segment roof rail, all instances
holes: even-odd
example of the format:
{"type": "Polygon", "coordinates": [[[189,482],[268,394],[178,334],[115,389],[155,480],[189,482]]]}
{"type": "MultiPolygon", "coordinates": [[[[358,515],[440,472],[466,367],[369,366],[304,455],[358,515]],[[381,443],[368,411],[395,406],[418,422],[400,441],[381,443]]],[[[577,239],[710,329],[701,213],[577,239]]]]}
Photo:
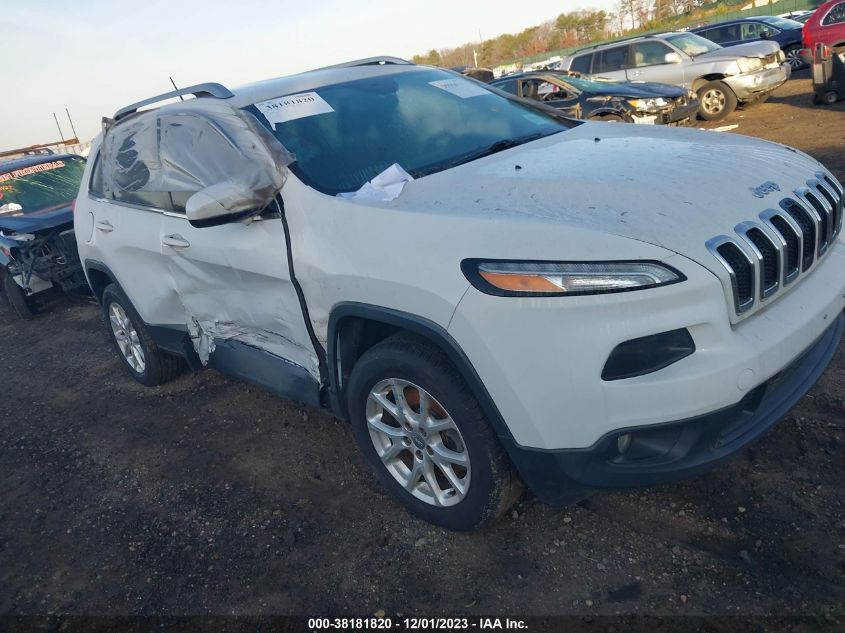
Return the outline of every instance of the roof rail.
{"type": "Polygon", "coordinates": [[[598,43],[580,48],[569,54],[572,55],[585,51],[594,49],[605,46],[613,45],[645,37],[658,35],[669,32],[667,31],[654,31],[652,32],[646,32],[608,41],[598,43]]]}
{"type": "Polygon", "coordinates": [[[328,66],[319,68],[313,70],[323,70],[339,68],[354,67],[372,65],[413,65],[413,63],[401,58],[389,56],[375,56],[328,66]]]}
{"type": "Polygon", "coordinates": [[[234,96],[232,92],[224,86],[218,83],[204,83],[176,90],[143,100],[120,109],[114,115],[113,120],[117,121],[136,112],[142,107],[170,99],[187,95],[192,95],[196,97],[210,97],[222,99],[227,99],[234,96]]]}

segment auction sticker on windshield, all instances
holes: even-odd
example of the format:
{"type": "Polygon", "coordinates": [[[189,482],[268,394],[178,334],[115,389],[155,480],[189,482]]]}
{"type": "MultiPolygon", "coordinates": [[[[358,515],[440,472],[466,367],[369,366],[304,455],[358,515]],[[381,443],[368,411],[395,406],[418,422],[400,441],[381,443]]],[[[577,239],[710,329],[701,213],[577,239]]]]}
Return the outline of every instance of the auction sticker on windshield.
{"type": "Polygon", "coordinates": [[[457,79],[448,79],[429,82],[430,85],[434,86],[464,99],[479,96],[488,95],[491,93],[482,87],[477,85],[470,81],[456,78],[457,79]]]}
{"type": "Polygon", "coordinates": [[[292,120],[333,112],[333,108],[321,97],[315,92],[308,92],[272,99],[254,104],[271,124],[283,123],[292,120]]]}

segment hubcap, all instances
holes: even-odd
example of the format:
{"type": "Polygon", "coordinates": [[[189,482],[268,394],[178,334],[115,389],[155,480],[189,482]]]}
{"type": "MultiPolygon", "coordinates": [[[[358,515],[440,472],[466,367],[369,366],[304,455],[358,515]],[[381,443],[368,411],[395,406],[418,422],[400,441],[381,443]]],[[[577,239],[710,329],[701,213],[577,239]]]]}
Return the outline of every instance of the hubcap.
{"type": "Polygon", "coordinates": [[[415,497],[433,506],[453,506],[464,499],[469,489],[471,471],[469,454],[460,432],[445,408],[427,391],[409,381],[393,378],[379,382],[372,388],[367,401],[366,412],[369,434],[378,455],[387,470],[402,487],[415,497]]]}
{"type": "Polygon", "coordinates": [[[701,100],[702,106],[708,114],[717,114],[724,109],[726,100],[724,93],[716,89],[710,89],[704,93],[701,100]]]}
{"type": "Polygon", "coordinates": [[[786,57],[787,61],[793,70],[799,68],[803,65],[803,61],[800,54],[800,49],[794,49],[787,52],[786,57]]]}
{"type": "Polygon", "coordinates": [[[145,360],[144,355],[137,332],[128,316],[120,304],[114,302],[109,305],[109,318],[113,334],[123,357],[132,369],[139,374],[145,370],[145,360]]]}

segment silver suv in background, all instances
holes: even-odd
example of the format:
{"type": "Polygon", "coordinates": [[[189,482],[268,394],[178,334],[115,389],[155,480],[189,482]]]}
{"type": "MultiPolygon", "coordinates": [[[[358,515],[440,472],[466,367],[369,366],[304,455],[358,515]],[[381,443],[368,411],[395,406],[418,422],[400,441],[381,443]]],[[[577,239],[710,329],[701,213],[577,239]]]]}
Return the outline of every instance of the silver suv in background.
{"type": "Polygon", "coordinates": [[[721,120],[730,114],[738,104],[763,100],[789,78],[791,69],[777,43],[769,41],[758,41],[725,48],[700,36],[685,32],[669,32],[660,34],[640,36],[581,50],[561,61],[561,69],[600,76],[619,81],[642,81],[674,84],[695,91],[700,100],[699,115],[706,120],[721,120]]]}

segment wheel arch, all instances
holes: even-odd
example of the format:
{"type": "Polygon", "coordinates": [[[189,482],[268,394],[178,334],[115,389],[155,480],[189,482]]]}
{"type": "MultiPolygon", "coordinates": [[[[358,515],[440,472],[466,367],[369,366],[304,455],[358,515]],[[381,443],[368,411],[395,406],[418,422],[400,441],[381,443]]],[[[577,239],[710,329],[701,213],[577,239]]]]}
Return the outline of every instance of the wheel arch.
{"type": "Polygon", "coordinates": [[[513,437],[493,400],[469,359],[458,344],[443,327],[425,318],[384,307],[352,302],[337,304],[330,312],[327,339],[328,370],[330,375],[331,406],[335,414],[344,419],[349,418],[345,397],[345,387],[357,360],[372,346],[395,333],[406,332],[419,336],[438,348],[450,361],[462,377],[484,412],[486,418],[507,449],[513,446],[513,437]]]}
{"type": "Polygon", "coordinates": [[[87,259],[84,266],[87,279],[93,293],[98,302],[101,302],[103,294],[107,286],[113,283],[122,288],[111,270],[104,264],[100,262],[87,259]]]}
{"type": "Polygon", "coordinates": [[[692,86],[692,90],[696,92],[707,83],[711,81],[720,81],[725,79],[726,75],[722,73],[713,73],[709,74],[703,75],[693,81],[692,86]]]}

